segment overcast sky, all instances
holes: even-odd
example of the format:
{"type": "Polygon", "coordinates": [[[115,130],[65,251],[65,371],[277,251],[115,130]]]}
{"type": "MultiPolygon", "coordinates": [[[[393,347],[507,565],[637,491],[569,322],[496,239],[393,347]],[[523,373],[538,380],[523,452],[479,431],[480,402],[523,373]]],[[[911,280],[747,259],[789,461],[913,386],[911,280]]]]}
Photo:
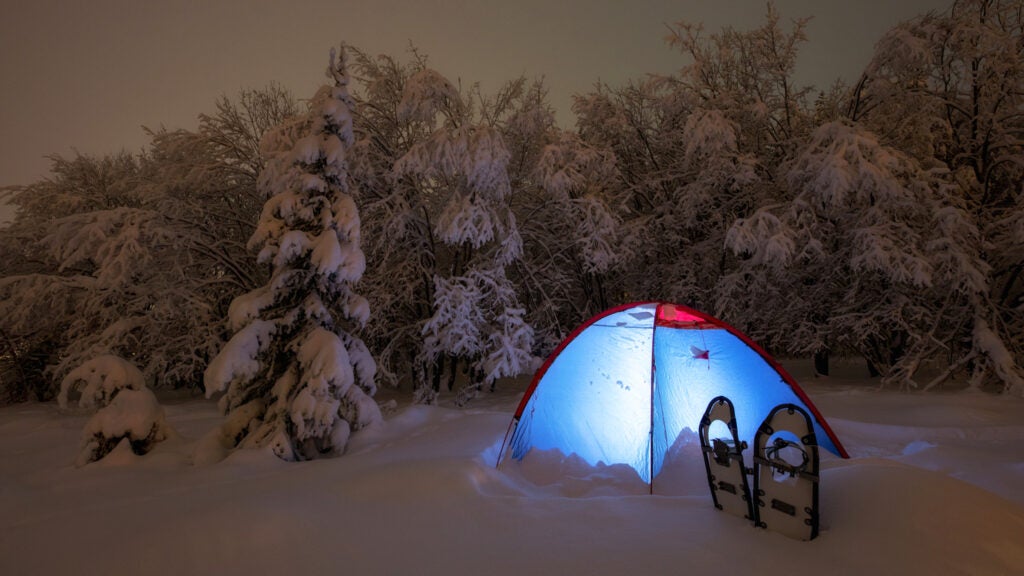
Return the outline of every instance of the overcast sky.
{"type": "MultiPolygon", "coordinates": [[[[545,78],[553,104],[566,121],[572,94],[587,91],[598,79],[616,85],[645,74],[670,72],[686,64],[680,55],[665,44],[666,24],[681,20],[704,23],[709,32],[727,25],[746,30],[762,21],[767,6],[763,0],[341,0],[326,1],[205,0],[0,0],[0,67],[4,85],[0,93],[0,186],[27,183],[47,175],[47,154],[101,154],[121,150],[138,151],[147,142],[141,126],[195,129],[198,114],[212,111],[215,99],[277,80],[300,98],[309,97],[323,80],[330,48],[343,40],[369,52],[402,56],[411,42],[429,57],[433,67],[451,79],[480,83],[487,90],[520,75],[545,78]]],[[[785,20],[812,15],[797,79],[823,88],[837,77],[854,80],[881,34],[897,22],[928,11],[945,9],[951,0],[777,0],[776,5],[785,20]]]]}

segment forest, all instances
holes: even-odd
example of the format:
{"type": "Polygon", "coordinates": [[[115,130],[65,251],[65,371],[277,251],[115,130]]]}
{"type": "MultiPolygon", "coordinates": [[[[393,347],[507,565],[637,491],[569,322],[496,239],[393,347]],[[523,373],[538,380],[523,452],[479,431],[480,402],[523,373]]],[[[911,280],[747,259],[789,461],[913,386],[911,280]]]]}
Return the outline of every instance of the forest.
{"type": "Polygon", "coordinates": [[[574,128],[559,126],[542,81],[516,77],[493,93],[451,82],[415,49],[402,57],[369,54],[352,45],[324,53],[328,83],[315,94],[295,96],[275,82],[215,101],[194,130],[149,129],[149,144],[141,154],[53,156],[49,178],[0,192],[19,211],[0,234],[0,403],[54,400],[89,361],[114,356],[136,367],[147,387],[219,394],[233,442],[272,445],[285,459],[304,459],[342,449],[349,433],[381,417],[373,397],[379,386],[396,389],[425,405],[447,395],[463,406],[508,378],[531,372],[580,322],[613,305],[650,300],[677,302],[715,315],[744,332],[775,356],[813,358],[818,374],[828,374],[830,358],[858,358],[883,387],[922,391],[953,386],[1024,396],[1024,0],[957,0],[947,12],[923,15],[888,30],[855,84],[798,86],[793,75],[808,21],[787,19],[770,7],[758,29],[706,31],[694,23],[674,23],[665,49],[679,51],[679,72],[669,76],[641,75],[625,86],[598,85],[573,99],[574,128]]]}

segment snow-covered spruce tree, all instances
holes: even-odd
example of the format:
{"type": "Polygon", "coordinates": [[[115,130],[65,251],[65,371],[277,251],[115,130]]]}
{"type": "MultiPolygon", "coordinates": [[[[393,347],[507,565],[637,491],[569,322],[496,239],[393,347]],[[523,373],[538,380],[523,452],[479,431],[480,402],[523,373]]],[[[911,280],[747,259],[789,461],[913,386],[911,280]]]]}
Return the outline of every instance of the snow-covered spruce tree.
{"type": "Polygon", "coordinates": [[[302,135],[289,149],[270,158],[260,177],[260,185],[269,197],[249,246],[258,251],[258,260],[271,266],[269,283],[233,300],[228,321],[234,334],[210,364],[203,379],[208,397],[224,391],[219,403],[227,419],[221,431],[225,446],[269,448],[283,460],[303,460],[343,453],[351,433],[381,420],[381,414],[374,400],[376,364],[361,340],[353,332],[369,320],[369,303],[353,289],[365,270],[365,259],[360,247],[360,218],[352,195],[347,157],[354,140],[347,60],[343,45],[339,55],[332,49],[328,74],[334,84],[322,87],[313,99],[302,135]]]}

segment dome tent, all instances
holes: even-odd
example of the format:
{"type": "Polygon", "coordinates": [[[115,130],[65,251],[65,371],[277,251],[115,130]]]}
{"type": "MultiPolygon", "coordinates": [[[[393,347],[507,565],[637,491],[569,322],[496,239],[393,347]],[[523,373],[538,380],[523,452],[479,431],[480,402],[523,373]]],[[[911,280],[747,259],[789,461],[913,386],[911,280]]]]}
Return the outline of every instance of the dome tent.
{"type": "Polygon", "coordinates": [[[667,453],[684,427],[696,431],[711,399],[726,395],[734,405],[739,439],[751,445],[758,427],[776,405],[792,403],[810,413],[818,445],[843,458],[848,454],[808,397],[784,369],[747,336],[718,319],[686,307],[669,303],[646,302],[623,305],[603,312],[583,324],[564,340],[537,372],[516,411],[501,451],[518,460],[533,450],[557,450],[568,456],[573,453],[591,465],[625,464],[634,469],[642,480],[650,484],[661,470],[667,453]]]}

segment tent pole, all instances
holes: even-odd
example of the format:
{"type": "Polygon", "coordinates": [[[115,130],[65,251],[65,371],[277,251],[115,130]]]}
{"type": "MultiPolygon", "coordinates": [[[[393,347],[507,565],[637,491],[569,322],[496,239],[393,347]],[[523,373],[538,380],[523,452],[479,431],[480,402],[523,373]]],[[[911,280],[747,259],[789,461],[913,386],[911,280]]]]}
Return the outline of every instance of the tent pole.
{"type": "Polygon", "coordinates": [[[517,427],[519,420],[517,417],[513,417],[506,432],[503,442],[498,454],[497,460],[495,464],[495,468],[500,467],[506,446],[508,442],[509,438],[513,433],[514,429],[517,427]]]}
{"type": "Polygon", "coordinates": [[[649,493],[653,496],[654,478],[654,438],[655,406],[656,398],[655,394],[656,386],[656,372],[657,368],[655,360],[655,337],[657,333],[657,321],[663,304],[659,303],[656,308],[655,316],[655,320],[652,325],[650,360],[651,371],[650,376],[650,404],[649,441],[649,493]]]}

